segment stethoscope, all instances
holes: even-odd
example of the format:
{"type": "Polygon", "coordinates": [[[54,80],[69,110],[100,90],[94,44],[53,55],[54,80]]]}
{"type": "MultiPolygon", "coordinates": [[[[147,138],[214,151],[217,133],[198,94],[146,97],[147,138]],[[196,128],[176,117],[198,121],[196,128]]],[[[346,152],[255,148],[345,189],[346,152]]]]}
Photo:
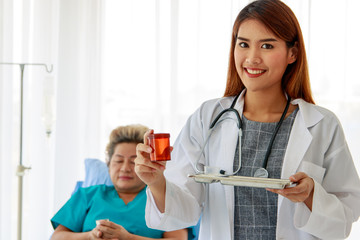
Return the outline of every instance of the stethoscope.
{"type": "MultiPolygon", "coordinates": [[[[234,107],[240,95],[239,93],[234,99],[230,107],[220,112],[211,123],[208,132],[204,145],[201,150],[201,152],[198,158],[195,163],[195,169],[198,174],[212,174],[228,176],[235,175],[240,171],[241,167],[241,150],[242,128],[242,121],[240,116],[238,112],[234,107]],[[215,167],[208,166],[204,166],[204,171],[198,169],[198,164],[204,152],[204,150],[215,127],[221,122],[227,119],[234,119],[230,118],[221,118],[226,112],[231,112],[235,114],[237,120],[237,124],[239,131],[238,136],[239,160],[239,164],[237,170],[231,173],[228,173],[224,170],[219,169],[215,167]]],[[[288,97],[286,106],[279,121],[276,126],[268,146],[263,162],[262,167],[258,168],[254,173],[254,177],[258,177],[267,178],[268,176],[268,172],[266,169],[269,157],[272,147],[274,141],[278,131],[285,117],[289,107],[291,99],[292,98],[288,97]]]]}

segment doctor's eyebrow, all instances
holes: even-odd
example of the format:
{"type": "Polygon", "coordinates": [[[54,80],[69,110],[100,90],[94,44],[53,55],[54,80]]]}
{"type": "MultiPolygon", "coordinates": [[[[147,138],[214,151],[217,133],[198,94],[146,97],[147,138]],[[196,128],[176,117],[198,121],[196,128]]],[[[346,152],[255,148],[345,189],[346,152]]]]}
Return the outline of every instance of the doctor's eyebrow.
{"type": "MultiPolygon", "coordinates": [[[[268,38],[264,39],[260,39],[259,42],[277,42],[278,40],[274,38],[268,38]]],[[[246,38],[238,36],[237,39],[240,40],[249,42],[250,40],[246,38]]]]}

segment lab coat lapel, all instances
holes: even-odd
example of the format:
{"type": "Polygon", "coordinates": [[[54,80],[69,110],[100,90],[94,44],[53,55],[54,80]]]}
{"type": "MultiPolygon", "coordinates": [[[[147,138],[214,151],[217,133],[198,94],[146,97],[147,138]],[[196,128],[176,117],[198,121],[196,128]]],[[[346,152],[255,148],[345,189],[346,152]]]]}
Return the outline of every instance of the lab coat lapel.
{"type": "MultiPolygon", "coordinates": [[[[292,104],[296,105],[297,103],[299,106],[299,110],[296,117],[292,128],[284,158],[281,177],[283,179],[288,179],[292,175],[296,173],[298,168],[306,153],[310,145],[312,140],[312,136],[309,130],[309,128],[313,126],[319,122],[323,118],[322,114],[313,108],[309,108],[309,104],[300,99],[292,100],[292,104]]],[[[279,206],[283,199],[281,196],[279,199],[279,206]]]]}
{"type": "Polygon", "coordinates": [[[282,178],[288,179],[291,175],[295,173],[309,146],[312,140],[312,137],[304,123],[301,119],[301,112],[297,112],[299,116],[297,116],[293,125],[289,139],[288,144],[284,158],[281,177],[282,178]]]}
{"type": "MultiPolygon", "coordinates": [[[[237,125],[237,119],[234,113],[229,112],[223,115],[222,119],[227,118],[231,118],[231,121],[225,121],[215,128],[213,136],[210,139],[210,147],[216,149],[209,157],[211,159],[209,163],[215,163],[215,166],[219,167],[229,173],[233,172],[233,164],[237,141],[238,137],[239,129],[237,125]],[[215,132],[220,130],[220,134],[215,132]]],[[[240,116],[242,115],[243,106],[244,100],[243,96],[245,91],[243,91],[234,107],[238,111],[240,116]]],[[[222,98],[219,102],[223,110],[229,108],[234,98],[222,98]]]]}
{"type": "Polygon", "coordinates": [[[283,164],[281,178],[287,178],[291,176],[291,175],[295,173],[309,146],[312,140],[312,136],[309,130],[309,128],[317,124],[323,117],[323,115],[315,109],[309,107],[309,103],[304,102],[304,100],[300,99],[292,100],[292,104],[298,104],[299,110],[295,119],[291,132],[288,143],[287,148],[285,155],[283,164]]]}

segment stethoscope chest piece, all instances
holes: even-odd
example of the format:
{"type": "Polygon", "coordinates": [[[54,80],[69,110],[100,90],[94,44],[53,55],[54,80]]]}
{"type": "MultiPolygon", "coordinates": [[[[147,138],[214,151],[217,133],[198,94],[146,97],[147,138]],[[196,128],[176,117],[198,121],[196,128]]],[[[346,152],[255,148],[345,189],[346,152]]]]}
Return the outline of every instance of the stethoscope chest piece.
{"type": "Polygon", "coordinates": [[[254,177],[264,178],[268,178],[268,171],[264,168],[260,168],[256,170],[254,174],[254,177]]]}

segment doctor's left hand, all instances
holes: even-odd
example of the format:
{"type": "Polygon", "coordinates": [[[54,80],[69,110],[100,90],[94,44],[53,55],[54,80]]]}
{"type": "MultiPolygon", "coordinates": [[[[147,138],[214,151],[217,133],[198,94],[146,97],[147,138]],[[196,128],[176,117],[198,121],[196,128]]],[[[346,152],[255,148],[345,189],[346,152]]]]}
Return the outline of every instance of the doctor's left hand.
{"type": "Polygon", "coordinates": [[[287,198],[293,202],[304,202],[309,209],[312,210],[313,195],[314,189],[314,183],[313,179],[309,177],[306,173],[302,172],[299,172],[289,177],[289,180],[298,184],[294,187],[287,188],[281,189],[267,189],[267,190],[281,195],[287,198]]]}
{"type": "Polygon", "coordinates": [[[113,240],[124,239],[129,239],[131,235],[124,227],[113,222],[105,220],[100,220],[99,223],[96,228],[97,230],[101,231],[102,235],[101,236],[102,239],[109,239],[113,240]]]}

